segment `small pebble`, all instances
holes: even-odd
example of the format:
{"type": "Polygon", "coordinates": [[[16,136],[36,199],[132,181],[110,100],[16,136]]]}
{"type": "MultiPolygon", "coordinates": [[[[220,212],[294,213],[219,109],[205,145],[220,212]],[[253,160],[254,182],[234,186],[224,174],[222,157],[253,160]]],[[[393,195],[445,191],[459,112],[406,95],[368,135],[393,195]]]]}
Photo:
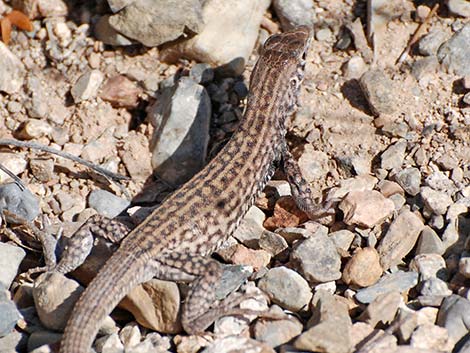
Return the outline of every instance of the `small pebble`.
{"type": "Polygon", "coordinates": [[[91,70],[81,76],[74,85],[71,90],[71,94],[76,104],[83,101],[94,99],[97,95],[100,86],[104,79],[104,75],[101,71],[97,70],[91,70]]]}

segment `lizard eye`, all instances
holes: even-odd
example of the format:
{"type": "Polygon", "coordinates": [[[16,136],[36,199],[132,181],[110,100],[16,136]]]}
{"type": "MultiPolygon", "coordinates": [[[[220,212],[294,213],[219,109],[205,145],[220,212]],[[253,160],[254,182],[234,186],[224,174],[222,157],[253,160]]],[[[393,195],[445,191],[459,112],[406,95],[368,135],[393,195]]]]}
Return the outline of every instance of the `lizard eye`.
{"type": "Polygon", "coordinates": [[[291,77],[290,84],[291,88],[296,89],[299,85],[299,81],[297,77],[293,77],[292,79],[291,77]]]}

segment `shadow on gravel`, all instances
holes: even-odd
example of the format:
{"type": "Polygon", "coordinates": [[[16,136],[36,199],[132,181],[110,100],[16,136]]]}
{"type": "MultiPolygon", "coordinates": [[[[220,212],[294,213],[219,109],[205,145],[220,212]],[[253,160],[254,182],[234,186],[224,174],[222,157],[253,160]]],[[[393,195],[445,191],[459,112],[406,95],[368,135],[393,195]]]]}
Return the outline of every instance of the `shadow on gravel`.
{"type": "Polygon", "coordinates": [[[366,99],[363,94],[358,81],[355,79],[351,79],[353,80],[346,81],[341,88],[341,91],[343,95],[349,102],[353,107],[358,109],[369,115],[373,115],[370,110],[366,99]]]}

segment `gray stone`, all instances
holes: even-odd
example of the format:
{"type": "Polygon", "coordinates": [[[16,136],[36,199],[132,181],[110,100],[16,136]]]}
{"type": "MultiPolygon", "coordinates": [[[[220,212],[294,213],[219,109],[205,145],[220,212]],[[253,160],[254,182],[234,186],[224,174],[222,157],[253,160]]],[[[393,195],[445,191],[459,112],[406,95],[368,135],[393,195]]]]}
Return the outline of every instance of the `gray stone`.
{"type": "Polygon", "coordinates": [[[367,288],[363,288],[356,293],[355,298],[360,302],[366,304],[372,302],[375,298],[384,293],[394,291],[402,293],[406,291],[415,286],[418,282],[418,273],[414,272],[409,272],[397,271],[397,272],[383,276],[377,283],[367,288]]]}
{"type": "Polygon", "coordinates": [[[329,236],[332,240],[337,248],[341,251],[346,252],[348,251],[354,238],[354,233],[346,229],[342,230],[330,233],[329,236]]]}
{"type": "Polygon", "coordinates": [[[130,205],[129,201],[121,198],[105,190],[98,189],[93,191],[89,194],[88,201],[89,207],[93,208],[100,214],[109,218],[114,218],[126,209],[130,205]]]}
{"type": "Polygon", "coordinates": [[[348,61],[343,67],[343,72],[345,77],[349,79],[359,79],[364,73],[367,69],[366,63],[365,63],[364,59],[360,56],[352,56],[348,61]]]}
{"type": "Polygon", "coordinates": [[[421,38],[418,43],[418,49],[420,54],[427,56],[435,55],[441,45],[447,38],[447,34],[439,28],[432,30],[426,35],[421,38]]]}
{"type": "Polygon", "coordinates": [[[119,11],[125,7],[128,6],[134,2],[136,0],[107,0],[109,6],[112,12],[115,13],[119,11]]]}
{"type": "Polygon", "coordinates": [[[210,99],[204,87],[200,86],[189,78],[183,77],[175,86],[165,89],[157,103],[150,107],[148,115],[152,124],[156,127],[152,143],[153,154],[152,159],[152,165],[159,176],[172,184],[181,184],[188,180],[204,166],[206,157],[209,138],[209,126],[211,114],[211,104],[210,99]]]}
{"type": "MultiPolygon", "coordinates": [[[[240,57],[235,57],[237,58],[232,59],[228,62],[223,64],[216,67],[214,71],[216,78],[231,78],[242,75],[244,71],[246,62],[244,58],[240,57]]],[[[214,100],[213,96],[210,97],[214,100]]]]}
{"type": "MultiPolygon", "coordinates": [[[[304,239],[309,237],[310,235],[311,237],[311,232],[307,230],[302,228],[290,227],[286,227],[284,228],[280,228],[276,230],[276,233],[280,235],[286,240],[289,245],[291,245],[296,241],[300,239],[304,239]]],[[[325,229],[325,236],[327,233],[327,229],[325,229]]]]}
{"type": "Polygon", "coordinates": [[[462,97],[462,101],[467,105],[470,105],[470,92],[466,94],[465,94],[463,98],[462,97]]]}
{"type": "Polygon", "coordinates": [[[273,302],[288,310],[294,311],[295,312],[308,309],[308,305],[312,297],[310,287],[306,280],[296,272],[285,267],[277,267],[269,270],[267,274],[259,281],[258,287],[266,293],[273,302]]]}
{"type": "Polygon", "coordinates": [[[137,0],[118,13],[109,18],[110,25],[117,31],[129,38],[134,39],[149,47],[157,46],[176,39],[188,31],[190,33],[199,33],[202,28],[202,20],[201,3],[196,0],[161,0],[158,3],[152,0],[137,0]]]}
{"type": "Polygon", "coordinates": [[[439,48],[437,56],[439,60],[449,72],[452,72],[459,76],[470,75],[470,47],[468,44],[470,41],[470,23],[467,23],[463,28],[458,31],[447,41],[439,48]]]}
{"type": "Polygon", "coordinates": [[[330,293],[323,291],[317,291],[313,300],[315,304],[314,312],[310,322],[313,326],[298,337],[294,343],[295,348],[314,352],[339,353],[347,353],[351,351],[352,347],[351,331],[352,327],[352,323],[349,316],[347,304],[339,301],[330,293]]]}
{"type": "Polygon", "coordinates": [[[360,175],[353,178],[344,179],[340,181],[340,186],[332,189],[328,194],[327,199],[328,200],[345,197],[349,192],[354,191],[372,190],[377,183],[377,178],[370,175],[364,174],[366,175],[360,175]]]}
{"type": "Polygon", "coordinates": [[[402,302],[402,298],[400,293],[395,291],[391,291],[382,294],[378,296],[371,302],[360,316],[360,320],[364,321],[374,327],[380,322],[384,324],[388,324],[392,322],[395,317],[400,304],[402,302]]]}
{"type": "Polygon", "coordinates": [[[214,71],[210,65],[205,63],[198,63],[191,68],[189,75],[194,81],[200,84],[205,84],[213,80],[214,76],[214,71]]]}
{"type": "Polygon", "coordinates": [[[313,27],[314,16],[313,1],[311,0],[273,0],[273,6],[274,10],[279,18],[282,27],[284,31],[303,25],[313,27]]]}
{"type": "Polygon", "coordinates": [[[395,112],[397,106],[395,101],[395,97],[393,93],[393,81],[389,78],[379,69],[374,69],[368,71],[362,75],[359,81],[360,86],[369,104],[372,113],[376,116],[383,114],[391,114],[395,112]]]}
{"type": "MultiPolygon", "coordinates": [[[[432,173],[425,179],[425,184],[435,190],[445,192],[449,194],[453,192],[455,190],[456,192],[456,187],[453,181],[449,179],[449,178],[444,172],[440,171],[436,171],[432,173]]],[[[439,158],[440,161],[443,158],[439,158]]]]}
{"type": "Polygon", "coordinates": [[[412,65],[412,74],[418,81],[430,74],[434,74],[437,70],[439,66],[439,63],[436,56],[427,56],[429,57],[422,58],[415,61],[412,65]]]}
{"type": "Polygon", "coordinates": [[[416,254],[437,254],[441,255],[444,253],[445,249],[442,241],[434,230],[430,226],[426,226],[422,231],[419,237],[416,249],[416,254]]]}
{"type": "Polygon", "coordinates": [[[21,316],[15,304],[12,300],[8,298],[7,291],[0,286],[0,337],[6,336],[8,334],[13,330],[21,316]]]}
{"type": "Polygon", "coordinates": [[[247,85],[242,81],[238,81],[234,84],[233,89],[233,90],[241,100],[247,97],[249,92],[247,85]]]}
{"type": "Polygon", "coordinates": [[[44,118],[47,116],[48,110],[47,97],[43,91],[38,91],[40,92],[32,92],[32,94],[31,98],[26,104],[26,109],[27,107],[29,117],[34,118],[44,118]]]}
{"type": "MultiPolygon", "coordinates": [[[[394,144],[390,146],[382,153],[381,158],[381,168],[389,170],[390,169],[397,169],[401,168],[405,155],[407,144],[405,140],[400,140],[394,144]]],[[[405,190],[404,186],[400,184],[405,190]]]]}
{"type": "Polygon", "coordinates": [[[395,194],[388,197],[393,203],[395,208],[395,211],[399,211],[406,203],[406,198],[403,196],[399,194],[395,194]]]}
{"type": "Polygon", "coordinates": [[[449,289],[448,284],[444,281],[438,278],[434,277],[433,277],[421,282],[421,287],[420,291],[421,295],[426,296],[448,296],[452,294],[452,290],[449,289]]]}
{"type": "Polygon", "coordinates": [[[297,336],[302,332],[303,326],[301,322],[293,317],[288,320],[281,320],[267,321],[261,320],[257,321],[253,328],[254,337],[259,341],[264,342],[270,346],[274,348],[289,341],[293,338],[297,336]]]}
{"type": "Polygon", "coordinates": [[[94,27],[94,33],[97,39],[108,45],[124,46],[131,45],[136,42],[126,37],[117,31],[110,25],[109,20],[112,15],[105,15],[100,17],[94,27]]]}
{"type": "Polygon", "coordinates": [[[28,335],[25,333],[21,333],[15,330],[0,338],[0,347],[2,347],[2,352],[9,353],[20,352],[24,352],[28,351],[27,348],[28,335]]]}
{"type": "Polygon", "coordinates": [[[259,247],[267,251],[274,256],[279,254],[288,248],[288,244],[286,240],[281,236],[276,233],[265,230],[262,234],[259,240],[259,247]]]}
{"type": "Polygon", "coordinates": [[[224,265],[223,268],[223,273],[221,278],[216,289],[216,299],[220,300],[224,298],[229,294],[239,288],[247,279],[247,278],[251,276],[253,272],[252,266],[234,265],[224,265]]]}
{"type": "Polygon", "coordinates": [[[444,192],[437,191],[429,187],[424,186],[421,190],[421,195],[424,202],[427,207],[435,214],[439,215],[443,215],[446,213],[447,209],[453,202],[452,198],[448,194],[444,192]]]}
{"type": "Polygon", "coordinates": [[[464,298],[454,294],[452,294],[444,299],[439,310],[436,323],[440,326],[444,327],[448,330],[449,336],[455,343],[468,334],[470,327],[470,301],[464,298]]]}
{"type": "Polygon", "coordinates": [[[450,12],[458,16],[466,17],[470,17],[470,2],[466,0],[448,0],[447,2],[447,6],[450,12]]]}
{"type": "Polygon", "coordinates": [[[235,238],[248,247],[252,248],[256,248],[262,235],[265,230],[263,226],[263,223],[266,217],[263,211],[256,206],[252,206],[248,211],[233,234],[235,238]]]}
{"type": "Polygon", "coordinates": [[[466,278],[470,278],[470,257],[466,254],[468,256],[462,256],[459,260],[459,273],[466,277],[466,278]]]}
{"type": "Polygon", "coordinates": [[[25,75],[25,69],[23,64],[8,48],[3,42],[0,42],[0,90],[8,94],[12,94],[18,92],[23,84],[24,79],[25,75]]]}
{"type": "Polygon", "coordinates": [[[0,185],[0,210],[7,210],[14,214],[23,218],[29,221],[31,221],[35,219],[39,213],[39,202],[36,196],[27,189],[21,190],[16,183],[9,183],[0,185]]]}
{"type": "Polygon", "coordinates": [[[470,353],[470,339],[467,339],[464,344],[460,347],[456,353],[470,353]]]}
{"type": "Polygon", "coordinates": [[[329,160],[328,156],[324,152],[316,150],[311,144],[305,144],[304,149],[298,161],[298,164],[301,171],[302,175],[306,180],[308,182],[310,182],[324,179],[329,171],[329,160]]]}
{"type": "Polygon", "coordinates": [[[26,252],[20,247],[0,242],[0,285],[8,289],[16,276],[18,272],[19,266],[26,254],[26,252]]]}
{"type": "Polygon", "coordinates": [[[314,234],[305,240],[298,242],[290,255],[290,263],[299,270],[308,281],[312,283],[333,281],[341,278],[341,274],[340,270],[341,264],[341,256],[337,251],[334,242],[326,235],[322,232],[315,232],[314,234]]]}
{"type": "Polygon", "coordinates": [[[420,280],[423,281],[432,278],[440,278],[446,280],[447,276],[446,263],[443,257],[437,254],[423,254],[419,255],[416,255],[412,260],[409,265],[409,269],[416,272],[420,273],[420,280]]]}
{"type": "Polygon", "coordinates": [[[35,178],[42,182],[47,182],[53,179],[54,175],[54,168],[55,162],[51,159],[43,159],[36,158],[30,160],[29,165],[31,171],[35,178]]]}
{"type": "Polygon", "coordinates": [[[315,33],[315,39],[319,41],[328,41],[332,39],[333,37],[332,31],[327,27],[326,28],[322,28],[317,30],[315,33]]]}

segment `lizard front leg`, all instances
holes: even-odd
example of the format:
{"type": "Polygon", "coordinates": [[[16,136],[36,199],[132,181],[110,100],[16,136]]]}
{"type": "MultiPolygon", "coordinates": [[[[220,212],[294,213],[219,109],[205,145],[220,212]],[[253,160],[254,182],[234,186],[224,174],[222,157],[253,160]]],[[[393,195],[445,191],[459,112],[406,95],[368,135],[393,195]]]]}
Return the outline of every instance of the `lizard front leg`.
{"type": "Polygon", "coordinates": [[[95,237],[99,237],[118,245],[122,239],[130,232],[130,228],[124,224],[116,220],[107,218],[100,215],[94,215],[87,220],[74,235],[74,236],[69,239],[65,247],[59,262],[54,270],[63,274],[66,274],[74,270],[83,264],[83,263],[90,253],[93,247],[95,237]]]}
{"type": "Polygon", "coordinates": [[[331,205],[337,200],[328,200],[324,205],[318,205],[314,202],[311,190],[307,182],[303,177],[297,162],[288,149],[287,145],[284,145],[282,152],[282,166],[291,188],[292,195],[295,200],[298,207],[307,214],[310,219],[318,219],[335,213],[331,205]]]}

